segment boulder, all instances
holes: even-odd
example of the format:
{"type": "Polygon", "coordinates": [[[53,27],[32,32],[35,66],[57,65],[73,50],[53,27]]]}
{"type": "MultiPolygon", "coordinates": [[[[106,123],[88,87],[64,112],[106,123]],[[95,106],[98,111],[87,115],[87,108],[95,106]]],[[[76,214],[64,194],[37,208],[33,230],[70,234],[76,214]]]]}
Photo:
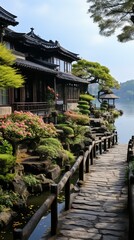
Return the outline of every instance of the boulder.
{"type": "Polygon", "coordinates": [[[47,170],[46,177],[51,179],[54,180],[60,176],[61,170],[59,166],[57,165],[52,165],[51,168],[50,168],[47,170]]]}
{"type": "Polygon", "coordinates": [[[38,175],[38,174],[45,173],[50,167],[52,163],[50,160],[48,160],[40,161],[39,158],[36,157],[34,160],[34,158],[28,159],[27,160],[22,162],[22,163],[24,167],[24,171],[26,172],[30,172],[30,173],[38,175]]]}
{"type": "Polygon", "coordinates": [[[0,213],[0,228],[4,228],[3,227],[8,225],[12,219],[13,218],[18,214],[16,213],[15,212],[11,210],[6,210],[8,211],[4,211],[0,213]]]}
{"type": "Polygon", "coordinates": [[[36,180],[37,178],[40,182],[42,186],[42,189],[45,190],[49,190],[50,189],[50,185],[54,183],[55,182],[51,179],[46,178],[46,175],[44,174],[40,174],[36,176],[36,180]]]}
{"type": "Polygon", "coordinates": [[[13,186],[13,191],[17,193],[21,196],[24,201],[26,201],[28,196],[29,196],[29,194],[27,190],[27,186],[26,185],[22,179],[21,176],[18,175],[17,174],[12,182],[13,186]]]}

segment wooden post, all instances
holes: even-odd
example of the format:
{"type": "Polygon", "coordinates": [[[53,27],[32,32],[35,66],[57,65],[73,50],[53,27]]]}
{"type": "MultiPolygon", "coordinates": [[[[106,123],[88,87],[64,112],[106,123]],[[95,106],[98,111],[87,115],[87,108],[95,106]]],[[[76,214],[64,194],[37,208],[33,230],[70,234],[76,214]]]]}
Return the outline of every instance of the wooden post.
{"type": "Polygon", "coordinates": [[[89,173],[89,158],[90,160],[89,154],[88,154],[86,162],[86,173],[89,173]]]}
{"type": "Polygon", "coordinates": [[[115,144],[115,135],[113,135],[112,142],[113,147],[115,144]]]}
{"type": "Polygon", "coordinates": [[[94,144],[93,151],[93,157],[96,158],[96,144],[94,144]]]}
{"type": "Polygon", "coordinates": [[[134,147],[134,136],[132,136],[132,141],[134,147]]]}
{"type": "Polygon", "coordinates": [[[116,130],[116,132],[115,139],[117,145],[118,141],[118,135],[116,130]]]}
{"type": "Polygon", "coordinates": [[[22,229],[18,229],[17,228],[13,229],[13,240],[22,240],[23,239],[22,236],[22,229]]]}
{"type": "Polygon", "coordinates": [[[108,138],[108,148],[112,147],[111,146],[111,138],[108,138]]]}
{"type": "Polygon", "coordinates": [[[88,151],[88,153],[87,157],[85,161],[85,172],[88,173],[89,173],[89,158],[90,160],[89,153],[89,146],[86,146],[85,148],[85,152],[88,151]]]}
{"type": "MultiPolygon", "coordinates": [[[[70,209],[70,177],[69,177],[65,185],[65,211],[70,209]]],[[[70,165],[66,165],[65,168],[65,170],[66,172],[70,170],[70,165]]]]}
{"type": "MultiPolygon", "coordinates": [[[[102,140],[99,144],[99,151],[101,155],[102,153],[102,140]]],[[[101,140],[101,137],[99,137],[99,140],[101,140]]]]}
{"type": "Polygon", "coordinates": [[[93,165],[93,147],[90,153],[90,155],[91,165],[93,165]]]}
{"type": "MultiPolygon", "coordinates": [[[[79,181],[84,181],[84,156],[79,166],[79,181]]],[[[83,155],[84,153],[82,149],[80,152],[80,155],[83,155]]]]}
{"type": "Polygon", "coordinates": [[[52,236],[56,234],[57,232],[58,216],[58,210],[57,197],[58,189],[57,184],[52,184],[51,187],[51,193],[54,194],[55,194],[55,198],[51,206],[51,234],[52,236]]]}
{"type": "Polygon", "coordinates": [[[134,151],[130,148],[128,152],[128,162],[133,161],[134,157],[133,152],[134,151]]]}
{"type": "Polygon", "coordinates": [[[108,151],[107,150],[107,139],[104,139],[104,152],[108,151]]]}

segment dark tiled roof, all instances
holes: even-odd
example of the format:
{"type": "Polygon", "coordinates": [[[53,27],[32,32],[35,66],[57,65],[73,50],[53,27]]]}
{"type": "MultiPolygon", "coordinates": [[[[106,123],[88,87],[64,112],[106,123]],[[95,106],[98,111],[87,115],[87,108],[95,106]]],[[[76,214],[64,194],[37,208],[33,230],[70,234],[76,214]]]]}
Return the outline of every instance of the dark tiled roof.
{"type": "Polygon", "coordinates": [[[83,80],[83,79],[71,74],[72,73],[58,72],[57,74],[57,78],[71,81],[84,83],[88,84],[90,83],[86,80],[83,80]]]}
{"type": "Polygon", "coordinates": [[[8,39],[9,39],[13,41],[19,41],[23,43],[24,45],[37,47],[37,48],[42,50],[46,52],[50,55],[53,53],[53,54],[58,55],[56,54],[63,56],[63,58],[66,57],[71,60],[69,62],[76,61],[79,59],[78,54],[71,52],[61,46],[58,41],[53,42],[52,40],[48,41],[45,40],[36,35],[33,31],[33,29],[28,33],[18,33],[13,31],[9,29],[6,29],[6,36],[3,38],[8,39]]]}
{"type": "Polygon", "coordinates": [[[38,64],[34,63],[30,61],[28,61],[24,59],[17,58],[16,61],[16,63],[14,63],[18,66],[21,66],[26,68],[33,69],[40,71],[42,71],[48,73],[55,74],[56,76],[57,72],[51,69],[38,64]]]}
{"type": "MultiPolygon", "coordinates": [[[[52,40],[48,41],[45,40],[35,34],[33,30],[35,29],[31,28],[31,31],[29,33],[25,34],[25,38],[30,40],[32,44],[33,42],[42,48],[48,49],[46,50],[49,51],[54,51],[59,53],[65,55],[70,58],[74,61],[78,60],[79,59],[78,54],[72,52],[62,47],[61,46],[58,41],[53,42],[52,40]]],[[[24,37],[24,34],[23,35],[24,37]]]]}
{"type": "Polygon", "coordinates": [[[7,11],[0,6],[0,23],[5,26],[12,25],[13,26],[15,26],[19,23],[15,20],[16,16],[7,11]]]}
{"type": "Polygon", "coordinates": [[[15,40],[19,42],[19,41],[23,42],[24,46],[25,44],[30,45],[35,45],[33,46],[38,47],[38,43],[33,39],[25,33],[19,33],[15,32],[12,30],[8,28],[6,30],[6,35],[3,37],[6,39],[15,40]]]}
{"type": "Polygon", "coordinates": [[[89,82],[73,75],[70,73],[58,72],[49,68],[43,66],[27,60],[19,58],[17,58],[16,61],[15,65],[17,66],[21,66],[22,67],[31,69],[44,72],[49,73],[56,75],[57,78],[60,79],[76,82],[84,83],[88,84],[89,82]]]}
{"type": "Polygon", "coordinates": [[[118,99],[119,97],[112,93],[106,93],[108,94],[103,94],[98,97],[101,99],[118,99]]]}

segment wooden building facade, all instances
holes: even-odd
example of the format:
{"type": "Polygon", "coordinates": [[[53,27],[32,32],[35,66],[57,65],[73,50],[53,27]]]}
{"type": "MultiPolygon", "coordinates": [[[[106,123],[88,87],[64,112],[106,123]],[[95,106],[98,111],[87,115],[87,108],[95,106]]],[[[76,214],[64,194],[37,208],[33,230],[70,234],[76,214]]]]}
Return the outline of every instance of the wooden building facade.
{"type": "Polygon", "coordinates": [[[17,17],[0,7],[0,23],[1,31],[0,33],[1,41],[5,43],[8,48],[12,50],[16,57],[16,61],[14,66],[18,68],[25,79],[25,83],[23,87],[18,89],[9,89],[5,95],[2,95],[6,98],[0,98],[0,106],[5,105],[9,105],[14,110],[22,110],[26,111],[29,110],[36,113],[41,114],[46,113],[50,107],[50,94],[49,89],[53,89],[55,95],[53,103],[55,104],[58,109],[66,110],[70,108],[76,107],[79,97],[80,92],[86,92],[88,85],[88,81],[82,79],[75,76],[71,74],[71,68],[73,62],[79,60],[78,55],[74,53],[67,50],[60,45],[58,41],[47,41],[41,38],[34,33],[33,27],[29,33],[19,33],[12,30],[7,27],[10,25],[14,26],[18,24],[15,19],[17,17]]]}

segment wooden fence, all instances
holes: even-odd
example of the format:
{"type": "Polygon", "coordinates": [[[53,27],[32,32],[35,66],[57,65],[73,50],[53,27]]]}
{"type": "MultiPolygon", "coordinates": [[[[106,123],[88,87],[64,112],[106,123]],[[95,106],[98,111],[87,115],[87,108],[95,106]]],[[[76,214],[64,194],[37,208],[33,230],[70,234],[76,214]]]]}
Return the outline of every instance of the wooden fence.
{"type": "Polygon", "coordinates": [[[128,202],[129,218],[129,240],[133,240],[134,238],[134,136],[131,136],[133,137],[129,140],[128,145],[127,159],[128,163],[128,202]],[[133,162],[133,167],[132,165],[133,162]]]}
{"type": "Polygon", "coordinates": [[[55,235],[57,231],[58,219],[58,202],[57,200],[59,195],[63,188],[65,188],[64,195],[65,193],[65,211],[70,209],[70,193],[71,195],[70,188],[70,182],[71,178],[78,168],[79,172],[79,181],[84,181],[84,173],[88,173],[89,171],[89,166],[94,164],[94,157],[95,159],[97,155],[107,152],[107,150],[117,144],[118,139],[117,138],[117,132],[116,132],[111,135],[103,137],[101,137],[97,140],[92,142],[90,146],[86,146],[85,151],[80,151],[79,156],[73,166],[71,168],[68,164],[65,168],[65,173],[58,184],[52,184],[51,187],[51,193],[50,195],[42,205],[31,218],[24,228],[22,229],[17,229],[19,228],[14,229],[13,234],[13,239],[16,240],[27,240],[30,236],[34,230],[40,220],[46,213],[50,208],[51,210],[51,235],[55,235]]]}

